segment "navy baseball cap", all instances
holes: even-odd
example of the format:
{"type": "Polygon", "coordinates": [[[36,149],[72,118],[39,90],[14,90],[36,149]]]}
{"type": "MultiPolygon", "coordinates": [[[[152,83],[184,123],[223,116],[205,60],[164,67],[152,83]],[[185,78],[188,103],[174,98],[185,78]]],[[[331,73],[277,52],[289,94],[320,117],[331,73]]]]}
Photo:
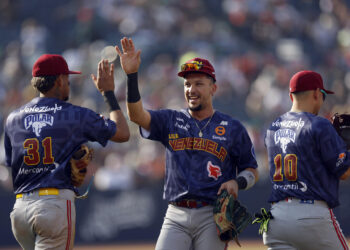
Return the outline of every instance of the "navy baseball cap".
{"type": "Polygon", "coordinates": [[[290,93],[300,92],[301,91],[314,90],[318,88],[324,91],[328,94],[334,94],[334,92],[329,90],[324,89],[323,80],[320,74],[317,73],[312,71],[300,71],[293,75],[293,76],[290,81],[289,88],[290,86],[290,93]]]}
{"type": "Polygon", "coordinates": [[[191,73],[203,73],[208,75],[213,78],[214,82],[216,82],[215,70],[211,63],[208,60],[196,57],[188,61],[181,65],[181,69],[179,73],[178,71],[178,76],[183,77],[185,77],[186,74],[191,73]]]}
{"type": "Polygon", "coordinates": [[[34,65],[33,64],[32,75],[33,77],[42,76],[53,76],[63,74],[81,74],[81,72],[79,71],[73,71],[69,70],[68,65],[66,61],[61,55],[51,54],[44,54],[38,58],[34,65]]]}

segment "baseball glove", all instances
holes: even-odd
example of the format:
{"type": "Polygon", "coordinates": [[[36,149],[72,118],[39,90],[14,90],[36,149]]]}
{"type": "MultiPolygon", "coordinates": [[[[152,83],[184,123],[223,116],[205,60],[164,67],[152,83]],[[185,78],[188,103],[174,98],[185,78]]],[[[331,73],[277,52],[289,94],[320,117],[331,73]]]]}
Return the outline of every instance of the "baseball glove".
{"type": "Polygon", "coordinates": [[[347,146],[348,151],[350,148],[350,114],[340,114],[336,113],[332,116],[331,120],[332,124],[338,133],[341,138],[343,139],[347,146]]]}
{"type": "Polygon", "coordinates": [[[216,224],[218,235],[221,241],[226,242],[226,243],[234,239],[239,247],[238,235],[252,222],[252,217],[244,206],[237,200],[225,190],[224,189],[215,202],[214,207],[214,219],[216,224]]]}
{"type": "Polygon", "coordinates": [[[72,156],[72,157],[69,162],[70,162],[71,170],[71,182],[75,187],[79,187],[83,184],[87,171],[87,167],[91,160],[92,160],[93,150],[89,148],[85,145],[81,145],[81,148],[76,151],[72,156]]]}

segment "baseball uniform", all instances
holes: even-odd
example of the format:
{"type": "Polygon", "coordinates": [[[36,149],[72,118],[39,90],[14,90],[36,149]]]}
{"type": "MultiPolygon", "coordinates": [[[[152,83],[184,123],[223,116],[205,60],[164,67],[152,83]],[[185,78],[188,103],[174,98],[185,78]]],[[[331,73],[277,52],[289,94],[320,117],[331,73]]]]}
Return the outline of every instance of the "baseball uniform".
{"type": "Polygon", "coordinates": [[[288,112],[275,120],[266,132],[265,143],[267,148],[271,183],[272,181],[272,191],[268,201],[272,204],[271,211],[274,218],[269,221],[268,231],[263,234],[264,244],[271,249],[348,249],[346,240],[333,213],[332,209],[339,205],[338,191],[339,185],[339,178],[350,166],[349,154],[346,149],[346,145],[338,135],[330,122],[326,119],[307,112],[288,112]]]}
{"type": "Polygon", "coordinates": [[[73,153],[84,143],[88,141],[97,141],[104,147],[116,131],[116,124],[109,119],[104,118],[91,110],[70,104],[55,98],[38,97],[13,112],[8,116],[5,127],[5,141],[6,163],[12,170],[14,192],[17,198],[11,215],[12,230],[17,240],[24,249],[63,249],[72,249],[73,245],[75,228],[75,212],[74,201],[76,189],[71,183],[69,161],[73,153]]]}
{"type": "Polygon", "coordinates": [[[156,111],[149,111],[151,115],[151,129],[147,131],[141,128],[141,133],[143,137],[161,142],[166,148],[166,168],[164,190],[164,199],[170,202],[156,247],[157,250],[172,249],[186,250],[192,248],[201,250],[224,249],[228,246],[219,240],[216,231],[216,227],[213,217],[213,209],[212,204],[217,197],[217,193],[222,183],[235,179],[237,174],[247,168],[257,168],[257,165],[252,144],[247,132],[240,122],[216,110],[212,116],[200,121],[194,119],[187,110],[178,111],[165,109],[156,111]]]}

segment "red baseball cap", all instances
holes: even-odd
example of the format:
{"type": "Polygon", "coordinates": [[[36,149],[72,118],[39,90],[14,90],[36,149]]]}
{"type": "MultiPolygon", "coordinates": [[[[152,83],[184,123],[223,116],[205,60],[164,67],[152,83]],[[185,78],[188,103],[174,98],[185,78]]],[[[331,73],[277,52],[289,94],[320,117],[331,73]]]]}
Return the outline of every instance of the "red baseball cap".
{"type": "Polygon", "coordinates": [[[213,66],[212,65],[208,60],[196,57],[188,61],[181,65],[181,70],[182,71],[178,72],[178,76],[183,77],[188,73],[203,73],[208,75],[214,79],[214,83],[216,80],[215,71],[213,66]]]}
{"type": "Polygon", "coordinates": [[[301,71],[295,74],[294,74],[290,81],[290,93],[291,93],[310,90],[314,90],[318,88],[323,90],[328,94],[334,94],[334,92],[329,90],[324,89],[323,80],[320,74],[317,73],[312,71],[301,71]]]}
{"type": "Polygon", "coordinates": [[[70,71],[67,64],[66,60],[60,55],[52,54],[45,54],[41,56],[40,56],[35,63],[32,70],[32,75],[33,77],[42,76],[53,76],[63,74],[81,74],[81,72],[79,71],[70,71]]]}

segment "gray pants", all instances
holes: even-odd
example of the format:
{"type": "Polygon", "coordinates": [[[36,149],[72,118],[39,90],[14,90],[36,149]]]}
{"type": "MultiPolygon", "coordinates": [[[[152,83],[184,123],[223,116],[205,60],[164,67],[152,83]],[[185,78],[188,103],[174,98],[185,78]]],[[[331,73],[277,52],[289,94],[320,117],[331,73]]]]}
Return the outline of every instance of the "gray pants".
{"type": "Polygon", "coordinates": [[[23,197],[16,199],[13,210],[10,215],[12,228],[12,231],[16,239],[23,249],[28,250],[33,249],[37,250],[44,249],[73,249],[75,230],[75,222],[76,218],[75,213],[75,205],[74,203],[75,195],[72,190],[64,189],[59,190],[59,195],[45,195],[39,196],[38,191],[23,194],[23,197]]]}
{"type": "Polygon", "coordinates": [[[301,200],[292,198],[285,201],[281,201],[272,205],[271,212],[274,217],[275,218],[270,220],[267,233],[264,233],[263,238],[264,244],[267,246],[269,250],[277,249],[304,250],[331,250],[349,249],[346,240],[334,215],[332,210],[328,208],[327,204],[322,201],[314,201],[314,204],[301,203],[303,202],[301,200]]]}
{"type": "Polygon", "coordinates": [[[198,250],[224,250],[227,244],[219,240],[216,229],[216,225],[213,216],[213,206],[207,206],[196,209],[192,209],[174,206],[169,204],[166,214],[160,234],[156,246],[156,250],[191,250],[189,249],[198,250]]]}

